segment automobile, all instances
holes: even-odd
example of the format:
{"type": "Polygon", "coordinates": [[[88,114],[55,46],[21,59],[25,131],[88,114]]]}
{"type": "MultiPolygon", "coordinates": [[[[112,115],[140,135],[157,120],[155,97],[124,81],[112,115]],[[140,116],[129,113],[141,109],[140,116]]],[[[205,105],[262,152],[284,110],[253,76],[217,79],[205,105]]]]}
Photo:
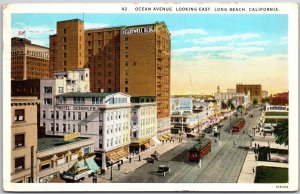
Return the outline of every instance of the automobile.
{"type": "Polygon", "coordinates": [[[211,133],[212,132],[212,128],[210,127],[209,127],[205,129],[206,134],[207,133],[211,133]]]}
{"type": "Polygon", "coordinates": [[[168,174],[170,172],[170,168],[165,165],[160,165],[158,168],[157,173],[158,175],[162,175],[165,176],[167,172],[168,174]]]}
{"type": "Polygon", "coordinates": [[[196,136],[188,133],[187,136],[187,138],[194,138],[196,136]]]}
{"type": "Polygon", "coordinates": [[[273,132],[274,130],[275,129],[271,126],[265,126],[260,130],[263,132],[273,132]]]}
{"type": "Polygon", "coordinates": [[[155,163],[156,160],[155,159],[151,157],[147,157],[146,159],[147,163],[155,163]]]}
{"type": "Polygon", "coordinates": [[[152,158],[157,161],[159,161],[160,154],[156,151],[155,152],[151,154],[151,158],[152,158]]]}

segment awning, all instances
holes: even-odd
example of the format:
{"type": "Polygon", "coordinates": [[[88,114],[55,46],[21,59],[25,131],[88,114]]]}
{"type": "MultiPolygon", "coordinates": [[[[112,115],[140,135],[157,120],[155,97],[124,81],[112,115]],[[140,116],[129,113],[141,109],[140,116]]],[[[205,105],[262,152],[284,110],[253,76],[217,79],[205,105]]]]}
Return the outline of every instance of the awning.
{"type": "Polygon", "coordinates": [[[107,152],[106,155],[110,160],[115,161],[116,161],[128,156],[128,150],[126,150],[123,146],[122,148],[118,148],[114,150],[107,152]]]}
{"type": "Polygon", "coordinates": [[[161,141],[164,141],[166,139],[162,136],[160,136],[157,138],[161,141]]]}
{"type": "Polygon", "coordinates": [[[161,136],[165,139],[169,139],[170,137],[168,135],[164,134],[161,136]]]}
{"type": "Polygon", "coordinates": [[[168,133],[165,134],[171,138],[174,136],[172,134],[168,132],[168,133]]]}
{"type": "MultiPolygon", "coordinates": [[[[156,136],[152,136],[154,137],[151,137],[151,139],[153,142],[152,143],[155,143],[152,145],[159,145],[161,143],[157,137],[156,136]]],[[[150,142],[151,144],[151,140],[150,142]]]]}
{"type": "Polygon", "coordinates": [[[131,146],[137,146],[138,147],[145,144],[149,142],[149,138],[140,138],[138,139],[131,139],[130,147],[131,146]]]}
{"type": "Polygon", "coordinates": [[[74,164],[68,171],[72,173],[76,173],[78,170],[83,169],[89,169],[93,171],[94,172],[95,172],[99,170],[99,167],[94,160],[95,156],[93,156],[91,157],[85,158],[75,163],[74,164]]]}

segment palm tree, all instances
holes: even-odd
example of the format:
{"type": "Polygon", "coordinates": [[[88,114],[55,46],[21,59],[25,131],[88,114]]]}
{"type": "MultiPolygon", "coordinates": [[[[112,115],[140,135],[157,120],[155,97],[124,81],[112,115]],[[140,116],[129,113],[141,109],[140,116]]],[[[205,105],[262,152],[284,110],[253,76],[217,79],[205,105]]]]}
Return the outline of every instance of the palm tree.
{"type": "Polygon", "coordinates": [[[276,140],[275,140],[277,144],[284,144],[285,146],[288,145],[288,120],[287,120],[282,123],[278,123],[278,125],[276,126],[274,131],[275,137],[276,140]]]}

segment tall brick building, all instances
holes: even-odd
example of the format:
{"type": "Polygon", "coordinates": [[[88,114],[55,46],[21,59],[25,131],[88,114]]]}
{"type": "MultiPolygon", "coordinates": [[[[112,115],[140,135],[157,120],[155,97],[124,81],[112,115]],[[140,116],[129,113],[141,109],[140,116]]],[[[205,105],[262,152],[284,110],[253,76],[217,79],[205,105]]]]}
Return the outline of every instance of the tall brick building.
{"type": "Polygon", "coordinates": [[[53,51],[54,55],[49,57],[53,60],[57,66],[53,67],[55,71],[61,71],[75,69],[74,65],[81,66],[83,59],[85,67],[90,67],[90,83],[92,92],[121,92],[126,93],[132,96],[156,96],[157,104],[158,133],[170,129],[170,49],[171,45],[170,34],[164,22],[143,25],[127,26],[84,30],[83,22],[80,20],[70,20],[57,22],[57,30],[58,34],[50,37],[50,51],[53,51]],[[64,57],[76,58],[77,62],[69,63],[67,58],[66,62],[61,62],[64,57]],[[67,43],[63,43],[64,40],[80,40],[67,43]],[[84,59],[82,54],[82,40],[84,43],[84,59]],[[78,48],[78,52],[72,51],[71,49],[78,48]],[[62,34],[64,39],[57,40],[62,34]],[[73,32],[71,35],[68,34],[69,30],[73,32]],[[84,31],[84,40],[81,33],[84,31]]]}
{"type": "Polygon", "coordinates": [[[258,84],[237,84],[236,87],[236,92],[239,93],[243,93],[247,94],[248,92],[249,90],[250,92],[250,99],[252,103],[255,98],[258,102],[261,102],[262,98],[262,85],[258,84]]]}
{"type": "Polygon", "coordinates": [[[269,99],[269,103],[272,105],[283,105],[287,106],[289,103],[289,92],[285,92],[281,93],[278,93],[270,96],[269,99]]]}
{"type": "Polygon", "coordinates": [[[11,78],[15,80],[23,80],[32,79],[49,78],[49,49],[40,45],[32,44],[30,40],[23,38],[19,38],[15,37],[11,39],[11,78]]]}

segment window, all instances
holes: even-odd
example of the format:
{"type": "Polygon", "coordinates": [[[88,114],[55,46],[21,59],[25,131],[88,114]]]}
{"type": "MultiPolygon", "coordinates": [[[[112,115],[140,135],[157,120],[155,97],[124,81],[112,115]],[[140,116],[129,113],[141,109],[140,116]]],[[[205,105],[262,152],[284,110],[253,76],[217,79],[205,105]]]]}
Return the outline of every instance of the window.
{"type": "Polygon", "coordinates": [[[51,162],[46,162],[48,163],[42,163],[40,167],[40,170],[44,170],[50,168],[51,168],[51,162]]]}
{"type": "Polygon", "coordinates": [[[64,36],[64,42],[68,41],[67,40],[66,36],[65,38],[64,36]]]}
{"type": "Polygon", "coordinates": [[[25,134],[19,134],[15,135],[15,148],[22,147],[25,145],[25,134]]]}
{"type": "Polygon", "coordinates": [[[102,135],[103,133],[103,127],[101,126],[99,126],[99,134],[102,135]]]}
{"type": "Polygon", "coordinates": [[[85,99],[82,97],[74,97],[73,100],[74,104],[84,104],[85,103],[85,99]]]}
{"type": "Polygon", "coordinates": [[[56,124],[56,131],[59,131],[59,124],[56,124]]]}
{"type": "Polygon", "coordinates": [[[125,92],[128,93],[128,87],[125,87],[125,92]]]}
{"type": "Polygon", "coordinates": [[[101,140],[99,140],[99,148],[102,149],[103,147],[103,141],[101,140]]]}
{"type": "Polygon", "coordinates": [[[56,119],[59,119],[59,111],[56,111],[56,119]]]}
{"type": "Polygon", "coordinates": [[[125,84],[128,84],[128,78],[125,78],[125,84]]]}
{"type": "Polygon", "coordinates": [[[52,105],[52,99],[50,98],[44,98],[44,105],[52,105]]]}
{"type": "Polygon", "coordinates": [[[66,124],[63,124],[63,132],[66,132],[66,124]]]}
{"type": "Polygon", "coordinates": [[[78,112],[78,120],[81,120],[81,112],[78,112]]]}
{"type": "Polygon", "coordinates": [[[68,124],[68,129],[70,132],[70,124],[68,124]]]}
{"type": "Polygon", "coordinates": [[[66,29],[64,29],[64,34],[66,34],[66,29]]]}
{"type": "Polygon", "coordinates": [[[54,123],[51,123],[51,131],[54,131],[54,123]]]}
{"type": "Polygon", "coordinates": [[[78,132],[81,132],[81,125],[78,125],[78,132]]]}
{"type": "Polygon", "coordinates": [[[101,98],[99,97],[93,97],[92,100],[92,104],[100,104],[101,102],[101,98]]]}
{"type": "Polygon", "coordinates": [[[64,45],[64,50],[66,50],[66,45],[64,45]]]}
{"type": "Polygon", "coordinates": [[[15,161],[15,171],[17,171],[21,170],[25,168],[25,157],[19,157],[21,158],[16,158],[15,161]]]}
{"type": "Polygon", "coordinates": [[[52,87],[44,87],[44,93],[47,93],[51,94],[52,92],[52,87]]]}
{"type": "Polygon", "coordinates": [[[89,147],[85,147],[84,150],[84,155],[86,155],[90,153],[91,148],[89,147]]]}
{"type": "Polygon", "coordinates": [[[75,112],[73,112],[73,120],[75,120],[75,112]]]}
{"type": "Polygon", "coordinates": [[[86,121],[88,117],[88,113],[86,112],[85,112],[85,117],[86,121]]]}
{"type": "Polygon", "coordinates": [[[24,121],[25,119],[25,110],[23,109],[17,109],[19,110],[15,110],[15,121],[24,121]]]}
{"type": "Polygon", "coordinates": [[[58,87],[58,93],[63,93],[64,92],[64,88],[62,87],[58,87]]]}
{"type": "Polygon", "coordinates": [[[101,113],[103,112],[99,113],[99,121],[102,121],[103,119],[103,113],[101,113]]]}
{"type": "Polygon", "coordinates": [[[125,54],[125,58],[128,58],[128,52],[126,50],[125,54]]]}
{"type": "Polygon", "coordinates": [[[43,111],[42,118],[46,118],[46,111],[43,111]]]}
{"type": "Polygon", "coordinates": [[[125,66],[128,67],[128,61],[125,61],[125,66]]]}
{"type": "Polygon", "coordinates": [[[66,111],[63,111],[63,119],[66,119],[66,111]]]}
{"type": "Polygon", "coordinates": [[[73,132],[74,134],[76,129],[75,128],[75,124],[73,124],[73,132]]]}
{"type": "Polygon", "coordinates": [[[88,131],[88,125],[85,126],[86,131],[88,131]]]}

